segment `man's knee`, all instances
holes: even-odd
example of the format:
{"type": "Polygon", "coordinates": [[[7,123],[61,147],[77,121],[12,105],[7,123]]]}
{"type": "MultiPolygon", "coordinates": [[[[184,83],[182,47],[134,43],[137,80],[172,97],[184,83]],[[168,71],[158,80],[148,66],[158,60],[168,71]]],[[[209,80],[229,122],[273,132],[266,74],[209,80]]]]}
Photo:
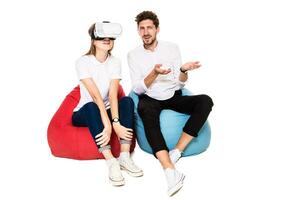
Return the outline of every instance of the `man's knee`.
{"type": "Polygon", "coordinates": [[[211,97],[205,94],[201,95],[197,95],[197,104],[201,105],[201,107],[206,107],[204,108],[212,109],[213,105],[214,105],[213,101],[211,97]]]}
{"type": "Polygon", "coordinates": [[[138,112],[142,114],[142,113],[146,113],[150,112],[152,107],[153,107],[153,103],[150,101],[146,99],[140,99],[138,105],[138,112]]]}

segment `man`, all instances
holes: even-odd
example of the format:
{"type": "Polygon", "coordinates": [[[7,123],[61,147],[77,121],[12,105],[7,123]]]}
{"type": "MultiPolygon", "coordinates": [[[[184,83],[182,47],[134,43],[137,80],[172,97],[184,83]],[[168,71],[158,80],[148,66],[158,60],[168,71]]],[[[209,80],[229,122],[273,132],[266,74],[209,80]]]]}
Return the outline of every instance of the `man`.
{"type": "Polygon", "coordinates": [[[139,95],[138,112],[142,119],[144,126],[147,139],[153,151],[154,156],[159,160],[165,172],[168,186],[168,194],[171,196],[181,189],[185,176],[175,168],[174,164],[178,161],[182,153],[187,146],[197,134],[207,119],[213,105],[212,99],[208,95],[181,96],[181,89],[188,78],[188,71],[199,68],[201,65],[198,61],[194,62],[188,62],[182,65],[179,48],[173,43],[157,40],[157,35],[160,31],[159,24],[159,20],[156,14],[150,11],[144,11],[137,15],[136,20],[139,34],[144,44],[140,46],[128,53],[128,61],[134,92],[139,95]],[[169,152],[160,129],[159,116],[162,109],[171,109],[178,112],[189,114],[190,116],[184,127],[182,134],[175,148],[169,152]]]}

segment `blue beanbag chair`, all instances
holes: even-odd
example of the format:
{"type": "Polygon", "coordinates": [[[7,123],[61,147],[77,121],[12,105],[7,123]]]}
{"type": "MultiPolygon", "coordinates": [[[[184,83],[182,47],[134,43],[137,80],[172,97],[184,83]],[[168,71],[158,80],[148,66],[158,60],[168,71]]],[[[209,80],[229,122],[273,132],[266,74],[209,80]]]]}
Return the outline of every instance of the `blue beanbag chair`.
{"type": "MultiPolygon", "coordinates": [[[[160,118],[160,125],[162,133],[167,145],[170,150],[174,148],[179,140],[182,133],[182,130],[185,124],[189,117],[188,115],[170,110],[166,109],[161,111],[160,118]]],[[[211,130],[208,122],[205,123],[199,132],[197,137],[195,137],[183,152],[182,156],[189,156],[199,154],[205,151],[208,147],[210,143],[211,134],[211,130]]],[[[129,95],[133,99],[135,106],[134,110],[135,122],[135,129],[137,136],[137,140],[139,145],[142,150],[148,153],[153,154],[152,150],[146,138],[143,123],[137,111],[137,107],[139,100],[138,96],[132,90],[129,95]]],[[[191,95],[191,92],[184,88],[182,90],[182,95],[191,95]]]]}

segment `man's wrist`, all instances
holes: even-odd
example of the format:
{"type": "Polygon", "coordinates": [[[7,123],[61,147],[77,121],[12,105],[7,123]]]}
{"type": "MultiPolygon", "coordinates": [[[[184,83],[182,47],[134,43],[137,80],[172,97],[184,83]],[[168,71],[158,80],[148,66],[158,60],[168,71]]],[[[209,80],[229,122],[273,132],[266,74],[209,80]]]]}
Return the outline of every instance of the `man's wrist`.
{"type": "Polygon", "coordinates": [[[157,69],[153,68],[153,71],[152,71],[155,76],[158,76],[160,74],[155,70],[157,69]]]}
{"type": "Polygon", "coordinates": [[[183,70],[181,66],[180,68],[180,72],[185,73],[183,74],[187,74],[188,70],[183,70]]]}

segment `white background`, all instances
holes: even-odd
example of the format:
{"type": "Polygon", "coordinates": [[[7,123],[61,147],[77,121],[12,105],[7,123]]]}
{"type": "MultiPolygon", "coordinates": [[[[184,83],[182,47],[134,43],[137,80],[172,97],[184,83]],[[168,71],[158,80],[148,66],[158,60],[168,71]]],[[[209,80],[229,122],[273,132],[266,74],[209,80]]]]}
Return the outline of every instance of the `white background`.
{"type": "Polygon", "coordinates": [[[0,136],[0,199],[156,199],[167,199],[165,177],[156,159],[136,148],[134,159],[144,170],[145,176],[136,180],[124,174],[127,183],[124,187],[116,188],[109,185],[106,165],[102,160],[88,161],[78,161],[53,157],[48,147],[46,136],[48,123],[65,96],[78,83],[74,67],[74,61],[89,49],[89,39],[87,30],[91,24],[97,21],[108,20],[121,23],[124,31],[122,37],[116,40],[113,54],[122,60],[123,77],[122,84],[127,94],[131,87],[126,57],[127,52],[141,43],[136,30],[135,15],[144,10],[152,10],[158,14],[161,24],[159,39],[175,42],[181,47],[183,61],[200,60],[203,65],[200,69],[190,73],[190,78],[186,87],[194,93],[207,93],[213,98],[215,105],[209,119],[212,129],[212,141],[208,151],[198,156],[183,158],[176,167],[187,175],[184,187],[173,199],[299,199],[300,172],[299,151],[299,112],[299,78],[300,32],[299,28],[300,8],[295,1],[232,1],[173,1],[112,0],[82,1],[32,1],[11,0],[0,2],[0,68],[1,74],[0,121],[1,125],[0,136]]]}

